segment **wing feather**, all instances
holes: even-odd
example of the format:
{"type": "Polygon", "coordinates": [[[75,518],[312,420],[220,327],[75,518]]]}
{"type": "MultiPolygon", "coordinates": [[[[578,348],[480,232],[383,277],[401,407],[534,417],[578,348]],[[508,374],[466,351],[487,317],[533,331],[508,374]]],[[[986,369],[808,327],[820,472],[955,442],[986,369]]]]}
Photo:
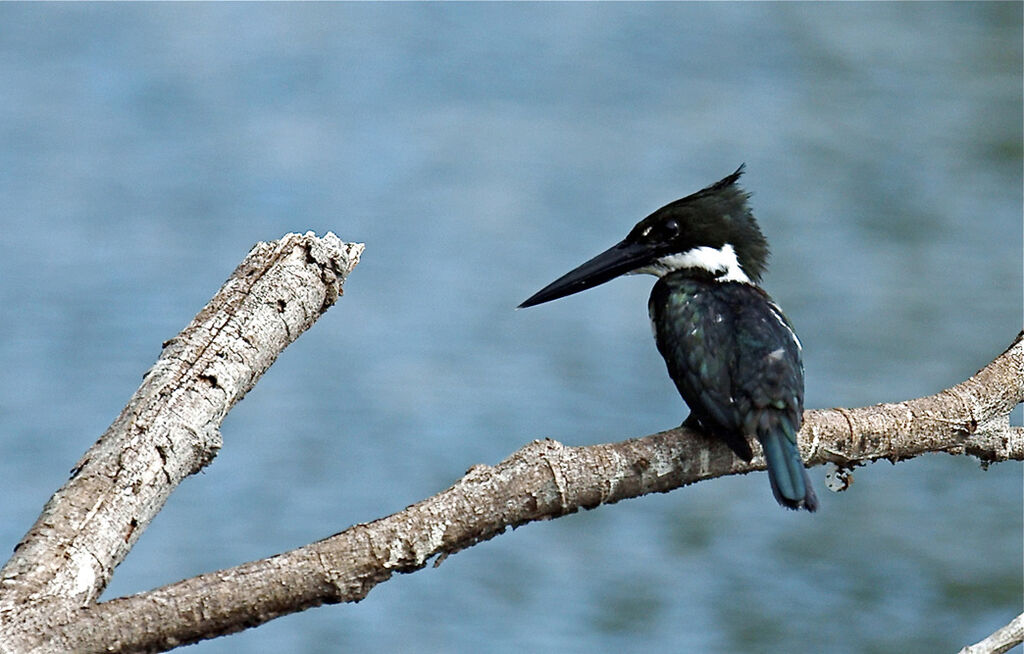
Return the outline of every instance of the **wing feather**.
{"type": "Polygon", "coordinates": [[[799,343],[785,318],[764,291],[750,284],[707,281],[671,274],[660,279],[652,292],[649,308],[658,348],[681,395],[702,427],[713,435],[722,439],[741,457],[749,460],[752,454],[747,438],[781,430],[794,442],[801,420],[803,396],[803,373],[799,343]]]}

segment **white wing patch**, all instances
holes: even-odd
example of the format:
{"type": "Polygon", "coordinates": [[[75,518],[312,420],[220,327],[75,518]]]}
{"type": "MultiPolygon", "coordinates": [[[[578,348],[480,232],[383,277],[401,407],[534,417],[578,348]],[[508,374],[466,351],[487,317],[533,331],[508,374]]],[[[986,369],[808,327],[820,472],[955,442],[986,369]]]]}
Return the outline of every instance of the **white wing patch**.
{"type": "Polygon", "coordinates": [[[802,352],[802,344],[794,330],[791,329],[784,318],[781,308],[773,302],[768,303],[775,317],[782,326],[791,336],[798,350],[802,352]]]}

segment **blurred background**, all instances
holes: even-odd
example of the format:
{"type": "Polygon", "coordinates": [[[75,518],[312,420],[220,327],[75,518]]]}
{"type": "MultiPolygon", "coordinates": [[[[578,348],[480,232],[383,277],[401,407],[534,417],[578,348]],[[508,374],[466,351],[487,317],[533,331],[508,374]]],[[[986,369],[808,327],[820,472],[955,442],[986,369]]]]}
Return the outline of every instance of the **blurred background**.
{"type": "MultiPolygon", "coordinates": [[[[106,599],[290,549],[393,512],[444,489],[475,463],[496,463],[533,438],[550,437],[574,445],[621,440],[675,426],[687,415],[651,339],[645,308],[652,278],[632,277],[526,312],[512,309],[540,287],[618,240],[644,215],[747,164],[744,182],[775,254],[764,284],[787,312],[805,344],[808,407],[855,406],[927,395],[965,379],[1005,349],[1022,326],[1022,4],[808,4],[582,4],[0,5],[0,496],[0,549],[10,551],[80,455],[115,418],[168,338],[186,326],[256,241],[312,230],[367,244],[342,300],[288,350],[223,424],[224,449],[203,474],[186,480],[116,574],[106,599]]],[[[935,455],[857,469],[855,486],[841,495],[824,490],[822,468],[811,470],[823,507],[816,516],[779,509],[763,474],[719,480],[515,530],[419,572],[381,584],[360,604],[319,608],[192,648],[197,652],[473,651],[952,652],[985,636],[1020,612],[1022,597],[1022,473],[1017,462],[982,470],[976,460],[935,455]]]]}

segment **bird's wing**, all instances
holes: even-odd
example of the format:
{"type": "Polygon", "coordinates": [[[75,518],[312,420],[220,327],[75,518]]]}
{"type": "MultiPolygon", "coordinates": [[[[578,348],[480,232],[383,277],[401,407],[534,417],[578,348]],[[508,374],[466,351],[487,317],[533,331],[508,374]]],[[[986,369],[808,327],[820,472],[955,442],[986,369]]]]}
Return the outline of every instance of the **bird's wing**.
{"type": "Polygon", "coordinates": [[[746,434],[755,435],[780,427],[795,444],[795,434],[801,426],[803,405],[804,377],[800,342],[786,317],[765,292],[755,287],[749,287],[750,300],[736,303],[735,335],[739,345],[733,371],[734,393],[748,400],[753,410],[742,429],[746,434]]]}
{"type": "Polygon", "coordinates": [[[735,395],[733,379],[736,364],[735,329],[737,317],[731,303],[717,292],[710,292],[713,287],[699,281],[668,275],[657,282],[648,305],[658,350],[665,359],[668,371],[678,390],[703,428],[724,441],[741,457],[749,461],[753,454],[742,431],[742,416],[746,407],[745,399],[735,395]]]}

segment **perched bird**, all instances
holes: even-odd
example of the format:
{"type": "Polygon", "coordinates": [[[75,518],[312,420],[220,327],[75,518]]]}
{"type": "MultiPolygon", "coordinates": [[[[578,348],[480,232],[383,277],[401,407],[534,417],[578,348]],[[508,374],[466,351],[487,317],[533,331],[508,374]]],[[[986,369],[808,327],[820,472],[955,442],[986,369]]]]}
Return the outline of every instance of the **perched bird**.
{"type": "Polygon", "coordinates": [[[691,412],[684,424],[722,440],[743,460],[752,460],[749,438],[756,438],[762,447],[775,500],[787,508],[814,511],[819,505],[797,448],[797,434],[802,422],[804,383],[801,344],[784,313],[759,285],[770,249],[748,205],[749,196],[737,183],[744,169],[742,165],[734,173],[700,191],[662,207],[639,222],[622,241],[556,280],[522,303],[519,308],[537,305],[591,288],[624,274],[650,273],[658,277],[647,305],[658,349],[666,362],[669,374],[691,412]]]}

